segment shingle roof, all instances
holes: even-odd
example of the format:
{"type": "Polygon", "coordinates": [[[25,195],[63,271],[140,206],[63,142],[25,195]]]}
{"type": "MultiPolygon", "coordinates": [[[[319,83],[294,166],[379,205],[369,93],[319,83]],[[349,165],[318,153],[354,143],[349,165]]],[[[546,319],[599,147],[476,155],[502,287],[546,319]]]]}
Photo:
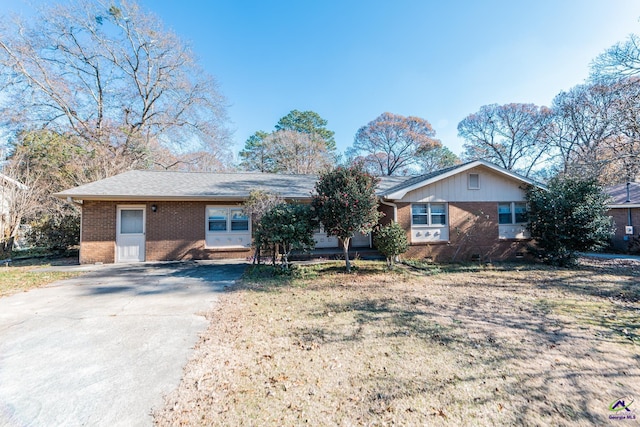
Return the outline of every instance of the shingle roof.
{"type": "Polygon", "coordinates": [[[634,182],[629,183],[629,198],[627,198],[627,187],[626,183],[620,184],[614,186],[608,187],[605,190],[606,193],[611,196],[612,200],[610,204],[615,205],[627,205],[632,204],[636,205],[640,204],[640,183],[634,182]]]}
{"type": "MultiPolygon", "coordinates": [[[[158,200],[169,199],[210,200],[246,199],[252,190],[261,190],[273,192],[287,199],[306,199],[310,197],[318,177],[314,175],[293,175],[258,173],[206,173],[155,171],[130,171],[115,176],[56,193],[56,197],[95,200],[158,200]]],[[[407,179],[407,177],[383,177],[379,185],[380,192],[407,179]]]]}
{"type": "MultiPolygon", "coordinates": [[[[309,199],[319,176],[313,175],[294,175],[259,173],[215,173],[159,171],[130,171],[112,177],[97,181],[57,193],[56,197],[91,200],[245,200],[253,190],[261,190],[276,193],[287,199],[309,199]]],[[[380,196],[394,198],[402,198],[405,193],[416,187],[432,182],[475,166],[482,165],[525,182],[534,182],[513,172],[505,170],[486,161],[476,160],[419,176],[382,176],[376,192],[380,196]]]]}

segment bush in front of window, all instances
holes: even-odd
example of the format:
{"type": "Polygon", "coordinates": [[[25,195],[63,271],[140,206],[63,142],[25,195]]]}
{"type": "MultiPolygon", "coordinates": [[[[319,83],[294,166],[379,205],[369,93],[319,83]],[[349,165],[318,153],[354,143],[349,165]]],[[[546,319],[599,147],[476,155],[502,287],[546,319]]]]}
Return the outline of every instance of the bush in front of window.
{"type": "Polygon", "coordinates": [[[288,271],[290,266],[289,261],[290,253],[294,250],[302,250],[311,249],[316,245],[313,238],[314,230],[317,225],[317,220],[309,205],[281,203],[274,206],[264,213],[258,222],[254,238],[254,244],[257,248],[264,247],[272,247],[274,251],[280,250],[282,266],[284,270],[288,271]]]}
{"type": "Polygon", "coordinates": [[[550,180],[547,189],[530,186],[525,193],[529,208],[527,213],[529,221],[527,228],[537,245],[529,249],[540,256],[543,261],[553,265],[566,266],[574,263],[579,251],[596,251],[607,246],[614,231],[611,219],[607,214],[607,206],[608,198],[596,180],[584,180],[568,177],[558,177],[550,180]]]}
{"type": "Polygon", "coordinates": [[[392,268],[396,258],[408,250],[409,244],[405,230],[397,223],[392,221],[390,224],[381,227],[373,236],[373,241],[375,246],[386,258],[388,268],[392,268]]]}

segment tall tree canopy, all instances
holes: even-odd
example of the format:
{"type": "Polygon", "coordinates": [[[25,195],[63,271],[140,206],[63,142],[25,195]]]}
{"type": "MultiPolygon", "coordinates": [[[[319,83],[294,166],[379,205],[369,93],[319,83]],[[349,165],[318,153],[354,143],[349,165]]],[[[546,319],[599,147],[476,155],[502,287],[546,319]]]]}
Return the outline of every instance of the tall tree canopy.
{"type": "Polygon", "coordinates": [[[632,129],[626,129],[625,116],[633,122],[633,116],[639,113],[637,99],[635,108],[626,101],[634,102],[630,93],[618,83],[599,83],[579,85],[566,92],[562,92],[554,99],[552,107],[552,124],[547,135],[549,142],[559,154],[559,168],[562,173],[585,178],[597,176],[605,180],[617,180],[617,176],[620,172],[620,159],[618,150],[633,148],[633,144],[628,146],[629,139],[624,137],[625,132],[633,134],[632,129]]]}
{"type": "Polygon", "coordinates": [[[626,40],[615,44],[602,53],[593,61],[591,69],[591,79],[595,81],[600,81],[617,80],[635,76],[640,76],[640,36],[632,33],[626,40]]]}
{"type": "Polygon", "coordinates": [[[240,166],[247,170],[274,173],[307,174],[319,173],[331,167],[335,162],[335,142],[333,138],[334,132],[326,129],[327,120],[322,119],[316,112],[292,110],[288,115],[281,118],[275,126],[276,130],[270,133],[259,131],[248,138],[243,149],[239,154],[241,159],[240,166]]]}
{"type": "Polygon", "coordinates": [[[276,131],[285,130],[294,131],[309,134],[312,139],[320,138],[325,144],[328,151],[331,152],[335,151],[336,145],[334,138],[334,132],[326,128],[328,122],[317,113],[312,111],[303,111],[293,110],[278,121],[275,127],[276,131]]]}
{"type": "Polygon", "coordinates": [[[362,162],[368,171],[377,175],[400,175],[416,172],[420,167],[420,157],[431,150],[441,147],[440,141],[435,138],[435,131],[427,120],[412,116],[406,117],[386,112],[359,129],[356,134],[353,145],[348,154],[357,161],[362,162]]]}
{"type": "MultiPolygon", "coordinates": [[[[133,167],[150,167],[154,162],[166,167],[164,155],[168,149],[172,154],[197,152],[224,162],[228,159],[225,103],[213,78],[200,69],[190,49],[177,35],[163,27],[157,18],[141,10],[133,0],[117,0],[113,2],[98,0],[76,0],[65,4],[56,4],[41,10],[39,15],[28,22],[4,19],[0,31],[0,124],[16,133],[25,130],[43,128],[68,137],[96,158],[103,158],[121,170],[133,167]]],[[[174,156],[168,160],[173,164],[181,164],[174,156]]],[[[220,162],[204,162],[210,165],[220,162]]]]}
{"type": "Polygon", "coordinates": [[[502,105],[495,104],[482,106],[479,111],[468,116],[459,123],[458,128],[459,136],[465,139],[465,156],[466,160],[483,159],[493,162],[506,169],[521,172],[527,177],[546,150],[543,137],[549,121],[550,111],[545,107],[539,107],[533,104],[513,104],[502,105]]]}

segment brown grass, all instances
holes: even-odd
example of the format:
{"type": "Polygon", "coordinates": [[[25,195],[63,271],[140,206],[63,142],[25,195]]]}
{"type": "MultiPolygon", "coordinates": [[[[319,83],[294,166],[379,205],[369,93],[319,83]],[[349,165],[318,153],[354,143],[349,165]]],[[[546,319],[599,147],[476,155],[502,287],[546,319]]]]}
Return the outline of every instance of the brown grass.
{"type": "Polygon", "coordinates": [[[56,281],[77,276],[80,273],[74,272],[50,271],[46,272],[36,270],[39,268],[50,266],[50,263],[40,263],[37,265],[22,263],[18,263],[17,266],[0,266],[0,297],[11,295],[20,292],[25,292],[31,289],[43,286],[56,281]]]}
{"type": "Polygon", "coordinates": [[[581,268],[569,270],[527,265],[452,267],[447,271],[407,268],[385,273],[382,264],[359,262],[355,274],[344,274],[336,263],[302,268],[294,279],[267,279],[256,273],[225,293],[209,316],[212,325],[199,342],[179,388],[166,399],[166,406],[154,414],[157,425],[449,425],[464,426],[555,425],[595,425],[608,423],[609,404],[619,397],[640,395],[640,262],[584,261],[581,268]]]}

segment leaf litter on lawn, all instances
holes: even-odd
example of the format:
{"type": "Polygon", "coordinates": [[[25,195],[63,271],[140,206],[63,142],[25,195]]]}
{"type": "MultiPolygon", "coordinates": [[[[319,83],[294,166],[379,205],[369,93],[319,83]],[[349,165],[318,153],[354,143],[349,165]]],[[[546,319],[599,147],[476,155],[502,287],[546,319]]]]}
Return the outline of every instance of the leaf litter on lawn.
{"type": "Polygon", "coordinates": [[[220,302],[207,314],[211,324],[197,346],[178,389],[167,397],[165,407],[154,412],[156,425],[463,425],[595,425],[607,422],[610,402],[622,396],[640,396],[640,306],[638,302],[637,263],[614,269],[591,260],[574,269],[556,269],[540,265],[512,264],[481,266],[445,266],[436,275],[405,268],[387,271],[382,264],[359,261],[353,274],[342,273],[338,265],[303,266],[304,273],[267,280],[248,277],[221,296],[220,302]]]}

